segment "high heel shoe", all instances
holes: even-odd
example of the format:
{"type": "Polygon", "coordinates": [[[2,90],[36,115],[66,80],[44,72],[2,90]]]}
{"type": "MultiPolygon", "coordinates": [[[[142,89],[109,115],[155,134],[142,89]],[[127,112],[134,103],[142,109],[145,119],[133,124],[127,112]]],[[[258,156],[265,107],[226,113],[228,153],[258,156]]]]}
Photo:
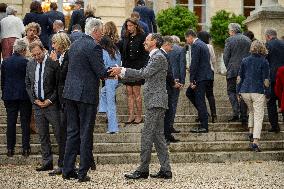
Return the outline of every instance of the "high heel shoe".
{"type": "Polygon", "coordinates": [[[251,145],[253,151],[257,152],[261,152],[261,151],[258,145],[254,143],[251,145]]]}
{"type": "Polygon", "coordinates": [[[253,142],[253,134],[251,132],[248,137],[249,137],[249,141],[252,142],[253,142]]]}

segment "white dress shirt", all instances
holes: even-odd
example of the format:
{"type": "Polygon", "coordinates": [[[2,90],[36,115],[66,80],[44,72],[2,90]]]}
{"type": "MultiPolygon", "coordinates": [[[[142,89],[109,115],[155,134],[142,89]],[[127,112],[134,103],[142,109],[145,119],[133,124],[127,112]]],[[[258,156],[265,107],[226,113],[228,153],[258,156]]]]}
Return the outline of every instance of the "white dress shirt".
{"type": "Polygon", "coordinates": [[[47,56],[46,54],[42,63],[41,62],[42,66],[42,69],[41,76],[39,76],[40,63],[37,62],[35,74],[34,92],[35,92],[37,99],[38,97],[38,85],[39,77],[41,77],[41,96],[44,100],[45,99],[44,94],[43,84],[44,80],[43,82],[43,77],[45,69],[45,64],[47,57],[47,56]]]}

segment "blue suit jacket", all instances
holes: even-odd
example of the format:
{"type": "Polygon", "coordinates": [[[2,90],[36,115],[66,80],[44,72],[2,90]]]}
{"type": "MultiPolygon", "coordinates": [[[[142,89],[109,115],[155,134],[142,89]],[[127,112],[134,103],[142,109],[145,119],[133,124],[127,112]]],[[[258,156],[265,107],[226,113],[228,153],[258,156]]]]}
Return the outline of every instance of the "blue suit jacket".
{"type": "Polygon", "coordinates": [[[84,33],[80,31],[76,32],[71,32],[70,36],[70,40],[72,44],[75,40],[76,40],[80,38],[84,35],[84,33]]]}
{"type": "Polygon", "coordinates": [[[284,65],[284,42],[280,40],[275,38],[268,42],[267,43],[266,45],[269,53],[267,57],[267,59],[269,63],[270,70],[271,82],[275,82],[276,75],[278,68],[284,65]]]}
{"type": "Polygon", "coordinates": [[[185,53],[183,49],[183,48],[176,44],[174,44],[172,50],[168,54],[170,62],[171,67],[173,72],[173,75],[174,79],[179,79],[179,82],[183,84],[185,84],[186,68],[186,64],[185,53]]]}
{"type": "Polygon", "coordinates": [[[190,76],[190,82],[196,81],[195,82],[197,83],[201,81],[209,80],[213,80],[213,71],[211,70],[210,61],[210,55],[209,50],[206,44],[199,39],[198,39],[192,44],[191,49],[191,57],[190,76]]]}
{"type": "Polygon", "coordinates": [[[137,6],[133,9],[133,13],[134,11],[139,13],[141,21],[145,22],[148,26],[149,30],[149,33],[156,33],[157,31],[157,27],[155,19],[155,15],[153,10],[145,6],[137,6]]]}
{"type": "Polygon", "coordinates": [[[81,10],[77,10],[73,11],[72,15],[71,16],[69,27],[68,29],[68,33],[71,33],[72,29],[72,26],[78,24],[80,24],[81,19],[85,18],[84,17],[84,9],[79,9],[81,10]]]}
{"type": "Polygon", "coordinates": [[[64,88],[63,97],[70,100],[91,104],[97,105],[99,100],[99,90],[100,78],[104,78],[108,76],[107,70],[104,65],[103,58],[103,53],[101,46],[97,45],[92,37],[84,34],[81,38],[77,40],[70,46],[69,55],[69,62],[67,75],[64,88]]]}
{"type": "Polygon", "coordinates": [[[35,22],[39,24],[41,28],[41,33],[39,37],[45,48],[48,49],[49,45],[49,36],[51,35],[52,31],[52,23],[51,21],[46,14],[42,14],[31,12],[32,13],[27,13],[24,18],[23,22],[25,26],[32,22],[35,22]]]}
{"type": "Polygon", "coordinates": [[[6,59],[2,62],[1,69],[1,79],[2,99],[5,100],[29,100],[29,98],[28,94],[26,90],[25,80],[26,70],[28,60],[24,57],[18,54],[14,53],[12,56],[6,59]]]}
{"type": "Polygon", "coordinates": [[[52,23],[56,20],[61,20],[64,24],[65,26],[65,18],[63,13],[59,11],[50,10],[52,11],[50,11],[46,13],[45,13],[51,21],[52,23]]]}

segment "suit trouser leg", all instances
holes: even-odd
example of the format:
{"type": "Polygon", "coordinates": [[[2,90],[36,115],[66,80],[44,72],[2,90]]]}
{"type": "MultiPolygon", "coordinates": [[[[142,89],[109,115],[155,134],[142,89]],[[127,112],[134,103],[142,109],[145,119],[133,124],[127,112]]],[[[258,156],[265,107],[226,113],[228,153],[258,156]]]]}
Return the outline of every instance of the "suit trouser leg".
{"type": "Polygon", "coordinates": [[[82,103],[78,103],[79,110],[80,124],[80,141],[81,139],[80,148],[80,165],[78,173],[79,178],[82,178],[86,176],[89,169],[93,160],[93,156],[92,152],[93,146],[93,133],[96,115],[96,112],[97,106],[93,104],[82,103]]]}
{"type": "Polygon", "coordinates": [[[58,166],[62,168],[63,166],[65,150],[67,137],[67,120],[65,106],[64,108],[60,110],[60,130],[59,128],[60,135],[59,142],[60,140],[59,147],[59,151],[58,166]]]}
{"type": "Polygon", "coordinates": [[[5,109],[6,107],[7,117],[7,129],[6,133],[7,141],[7,149],[12,150],[15,148],[16,140],[16,126],[18,114],[19,106],[18,102],[13,100],[14,101],[4,101],[5,109]]]}
{"type": "Polygon", "coordinates": [[[63,167],[63,175],[67,176],[69,174],[74,171],[76,158],[80,147],[80,125],[79,110],[77,106],[77,102],[75,101],[70,100],[66,100],[66,107],[67,127],[67,138],[66,143],[64,160],[63,167]]]}
{"type": "Polygon", "coordinates": [[[25,150],[30,149],[30,124],[31,120],[32,106],[31,102],[28,100],[22,100],[19,105],[20,113],[20,117],[22,133],[22,148],[25,150]]]}
{"type": "Polygon", "coordinates": [[[172,92],[173,93],[171,88],[169,88],[167,89],[168,97],[168,108],[165,113],[164,118],[164,134],[167,139],[171,134],[171,121],[173,113],[173,103],[172,103],[173,101],[172,96],[173,98],[172,94],[173,96],[172,92]]]}
{"type": "Polygon", "coordinates": [[[233,116],[239,116],[239,105],[236,92],[236,79],[238,78],[235,77],[227,79],[227,92],[233,111],[233,116]]]}
{"type": "Polygon", "coordinates": [[[53,158],[51,148],[50,136],[49,131],[49,126],[48,121],[45,116],[45,110],[37,107],[37,108],[34,109],[35,117],[35,122],[37,129],[38,127],[38,132],[40,140],[41,146],[41,152],[43,161],[43,165],[46,165],[53,164],[53,158]]]}
{"type": "MultiPolygon", "coordinates": [[[[271,90],[271,95],[269,101],[267,103],[268,116],[270,124],[271,124],[272,129],[277,129],[279,128],[278,121],[278,117],[277,106],[276,104],[277,98],[275,94],[274,90],[271,90]]],[[[271,89],[274,89],[275,85],[275,84],[273,81],[271,84],[271,89]]]]}
{"type": "Polygon", "coordinates": [[[173,108],[173,112],[170,123],[171,125],[172,126],[173,126],[176,113],[178,103],[180,91],[179,89],[174,88],[173,91],[173,95],[172,100],[173,98],[172,104],[173,108]]]}
{"type": "Polygon", "coordinates": [[[197,109],[197,107],[195,99],[195,91],[191,88],[189,86],[186,92],[186,95],[187,97],[196,109],[197,109]]]}
{"type": "Polygon", "coordinates": [[[214,84],[214,80],[211,80],[208,82],[208,86],[206,86],[206,97],[208,100],[210,108],[211,114],[211,116],[216,116],[216,110],[215,99],[213,89],[214,84]]]}
{"type": "Polygon", "coordinates": [[[208,85],[209,81],[200,81],[196,86],[195,91],[194,89],[195,95],[195,101],[198,112],[198,115],[200,119],[201,125],[201,127],[207,129],[208,131],[208,114],[205,100],[206,88],[208,85]]]}
{"type": "Polygon", "coordinates": [[[164,136],[163,129],[164,129],[163,124],[164,120],[160,118],[164,116],[165,110],[166,109],[160,108],[153,108],[149,109],[146,109],[145,114],[145,121],[144,126],[142,130],[141,137],[141,152],[140,156],[141,160],[141,163],[137,170],[143,172],[149,172],[149,166],[151,159],[151,155],[153,143],[154,142],[157,151],[161,166],[161,170],[169,171],[170,170],[169,159],[168,150],[164,136]]]}

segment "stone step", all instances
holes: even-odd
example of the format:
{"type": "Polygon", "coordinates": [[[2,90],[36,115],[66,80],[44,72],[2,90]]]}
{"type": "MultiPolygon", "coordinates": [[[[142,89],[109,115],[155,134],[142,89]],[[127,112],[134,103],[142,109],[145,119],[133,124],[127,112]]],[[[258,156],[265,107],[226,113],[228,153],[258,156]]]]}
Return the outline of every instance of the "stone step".
{"type": "MultiPolygon", "coordinates": [[[[169,152],[199,152],[232,151],[243,151],[250,150],[250,142],[246,141],[212,141],[208,142],[184,142],[174,143],[169,146],[169,152]]],[[[140,148],[141,148],[139,143],[93,143],[93,153],[97,154],[122,153],[136,153],[140,152],[140,148]]],[[[283,150],[284,144],[284,140],[278,141],[261,141],[261,148],[263,151],[270,150],[283,150]]],[[[40,144],[31,144],[31,150],[32,154],[39,154],[41,150],[40,144]]],[[[6,145],[0,143],[0,154],[6,154],[6,145]]],[[[20,154],[22,150],[20,145],[18,143],[15,148],[15,154],[20,154]]],[[[54,152],[58,152],[57,145],[53,144],[52,145],[54,152]]]]}
{"type": "MultiPolygon", "coordinates": [[[[212,132],[241,132],[248,131],[248,128],[241,125],[242,124],[237,122],[233,123],[221,122],[219,123],[209,123],[209,133],[212,132]]],[[[131,125],[119,124],[120,132],[121,133],[140,133],[143,126],[143,123],[136,125],[131,125]]],[[[182,132],[186,132],[188,133],[193,127],[197,127],[199,123],[175,123],[173,127],[182,132]]],[[[94,129],[94,133],[105,133],[107,130],[107,125],[105,124],[96,124],[95,128],[94,129]]],[[[4,124],[0,124],[0,134],[5,134],[6,132],[7,126],[4,124]]],[[[264,122],[263,124],[262,131],[266,131],[271,128],[269,123],[268,122],[264,122]]],[[[21,133],[21,129],[20,125],[16,125],[16,133],[19,134],[21,133]]],[[[284,123],[280,122],[282,123],[279,123],[280,128],[283,132],[284,128],[284,123]]],[[[50,133],[53,133],[52,128],[50,125],[50,133]]]]}
{"type": "MultiPolygon", "coordinates": [[[[188,153],[180,152],[170,153],[170,162],[173,163],[223,163],[228,162],[251,161],[261,162],[264,161],[284,161],[284,150],[274,151],[271,150],[267,151],[257,152],[259,153],[248,151],[242,151],[220,152],[186,152],[188,153]]],[[[140,153],[117,153],[115,154],[94,154],[94,159],[98,165],[109,164],[136,164],[140,163],[140,153]]],[[[41,164],[42,160],[41,155],[31,155],[26,158],[20,155],[15,155],[12,157],[8,157],[5,155],[0,155],[0,165],[5,165],[9,164],[16,165],[37,165],[41,164]]],[[[151,163],[158,163],[157,153],[152,153],[151,163]]],[[[56,164],[58,157],[57,155],[54,155],[54,164],[56,164]]]]}
{"type": "MultiPolygon", "coordinates": [[[[177,139],[181,140],[181,142],[199,142],[220,141],[248,141],[248,136],[247,132],[210,132],[207,134],[200,134],[183,132],[183,133],[174,134],[177,139]]],[[[141,133],[120,133],[111,135],[104,133],[94,133],[94,137],[93,142],[96,143],[139,143],[141,140],[141,133]]],[[[284,130],[283,132],[277,133],[262,132],[261,136],[261,140],[269,141],[271,140],[275,141],[284,139],[284,130]]],[[[36,133],[36,135],[31,135],[30,144],[40,144],[39,137],[36,133]]],[[[6,144],[7,139],[5,134],[0,134],[0,144],[6,144]]],[[[16,144],[22,144],[22,135],[17,133],[16,138],[16,144]]],[[[54,134],[51,134],[51,143],[56,144],[56,140],[55,139],[54,134]]]]}

